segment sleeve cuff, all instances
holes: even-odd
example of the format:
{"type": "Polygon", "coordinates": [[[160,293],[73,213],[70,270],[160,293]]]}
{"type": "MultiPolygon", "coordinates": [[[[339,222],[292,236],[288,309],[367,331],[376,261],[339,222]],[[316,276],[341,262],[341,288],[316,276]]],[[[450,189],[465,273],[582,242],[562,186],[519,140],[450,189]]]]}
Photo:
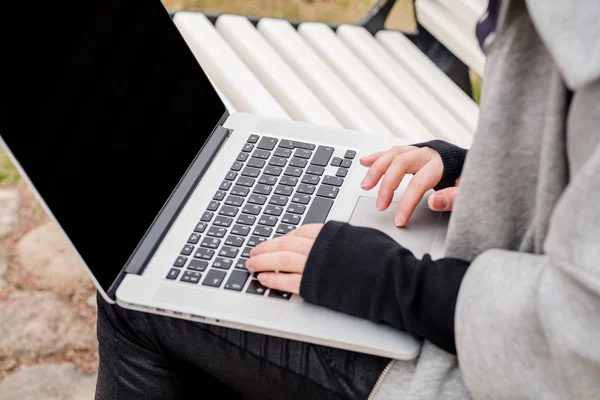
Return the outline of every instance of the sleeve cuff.
{"type": "Polygon", "coordinates": [[[467,150],[444,141],[440,140],[433,140],[431,141],[412,145],[418,147],[428,147],[437,151],[441,158],[443,163],[443,172],[442,177],[438,185],[434,187],[434,190],[439,190],[455,186],[455,182],[461,175],[467,152],[467,150]]]}

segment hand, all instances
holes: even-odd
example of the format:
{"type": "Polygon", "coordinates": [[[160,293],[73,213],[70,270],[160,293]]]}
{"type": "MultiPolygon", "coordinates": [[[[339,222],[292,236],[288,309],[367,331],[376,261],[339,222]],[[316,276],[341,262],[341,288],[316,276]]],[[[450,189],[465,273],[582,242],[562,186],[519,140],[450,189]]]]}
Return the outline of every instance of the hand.
{"type": "Polygon", "coordinates": [[[322,224],[308,224],[296,229],[281,237],[266,241],[252,249],[246,264],[248,271],[252,273],[259,272],[258,279],[264,286],[285,292],[299,294],[302,275],[310,252],[315,241],[323,226],[322,224]]]}
{"type": "MultiPolygon", "coordinates": [[[[443,172],[443,164],[440,156],[437,151],[427,147],[420,148],[413,146],[396,146],[387,151],[371,154],[360,159],[361,166],[370,167],[361,185],[362,189],[369,190],[376,186],[383,176],[379,190],[376,208],[381,211],[387,209],[391,203],[395,191],[406,174],[414,174],[400,200],[395,218],[395,225],[400,226],[406,225],[415,208],[426,192],[434,187],[440,182],[443,172]]],[[[427,201],[431,209],[438,211],[446,211],[452,208],[457,188],[449,188],[437,192],[427,201]]]]}

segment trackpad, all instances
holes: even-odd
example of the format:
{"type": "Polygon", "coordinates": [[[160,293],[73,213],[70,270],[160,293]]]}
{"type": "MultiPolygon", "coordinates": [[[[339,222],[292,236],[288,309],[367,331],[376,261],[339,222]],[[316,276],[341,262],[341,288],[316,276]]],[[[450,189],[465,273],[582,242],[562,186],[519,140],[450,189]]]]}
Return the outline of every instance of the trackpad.
{"type": "Polygon", "coordinates": [[[383,232],[392,238],[401,245],[410,250],[417,258],[421,258],[424,254],[431,253],[434,240],[442,214],[431,210],[427,207],[419,205],[415,210],[406,226],[401,228],[397,227],[394,223],[394,218],[397,210],[398,202],[393,202],[387,210],[383,211],[378,211],[375,206],[376,198],[363,196],[358,199],[351,217],[349,223],[356,226],[368,227],[376,229],[383,232]]]}

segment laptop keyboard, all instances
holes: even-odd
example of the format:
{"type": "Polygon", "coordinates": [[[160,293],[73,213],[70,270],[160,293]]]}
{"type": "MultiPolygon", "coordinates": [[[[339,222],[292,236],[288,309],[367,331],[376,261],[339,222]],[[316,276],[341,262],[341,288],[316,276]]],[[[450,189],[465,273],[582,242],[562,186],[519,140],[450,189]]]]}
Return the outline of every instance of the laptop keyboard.
{"type": "Polygon", "coordinates": [[[307,143],[251,134],[195,227],[167,275],[166,279],[245,293],[250,295],[286,299],[291,298],[291,294],[264,287],[245,267],[251,249],[266,240],[283,235],[303,224],[325,222],[356,154],[355,150],[349,150],[335,158],[336,150],[330,146],[319,146],[307,143]],[[335,175],[328,175],[324,172],[328,166],[334,167],[335,175]]]}

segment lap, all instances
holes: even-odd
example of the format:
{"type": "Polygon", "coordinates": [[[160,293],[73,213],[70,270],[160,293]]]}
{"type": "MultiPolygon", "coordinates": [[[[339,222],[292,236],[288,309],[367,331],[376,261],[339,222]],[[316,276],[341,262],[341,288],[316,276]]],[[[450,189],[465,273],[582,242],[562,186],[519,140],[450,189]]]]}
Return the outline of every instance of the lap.
{"type": "Polygon", "coordinates": [[[183,399],[190,390],[196,399],[203,391],[221,391],[226,399],[236,392],[246,398],[292,399],[312,396],[318,398],[353,399],[366,398],[388,361],[384,358],[264,335],[128,310],[109,305],[99,295],[98,302],[98,336],[100,347],[100,367],[97,390],[97,400],[117,398],[130,398],[183,399]]]}

